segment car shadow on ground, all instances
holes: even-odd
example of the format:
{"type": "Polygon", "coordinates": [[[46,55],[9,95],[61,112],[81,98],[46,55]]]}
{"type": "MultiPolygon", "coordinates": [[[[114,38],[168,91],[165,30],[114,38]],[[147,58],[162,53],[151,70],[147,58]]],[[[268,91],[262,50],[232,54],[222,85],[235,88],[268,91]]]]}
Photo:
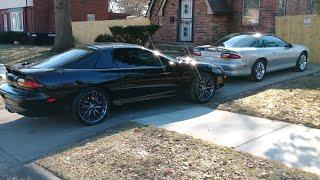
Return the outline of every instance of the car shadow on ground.
{"type": "MultiPolygon", "coordinates": [[[[129,121],[139,118],[168,113],[175,113],[175,111],[195,106],[194,104],[176,97],[144,102],[128,104],[123,106],[115,106],[112,110],[112,115],[106,119],[106,121],[99,125],[88,127],[81,124],[68,116],[62,116],[33,118],[25,117],[15,114],[10,114],[4,110],[0,110],[0,150],[4,151],[5,155],[0,155],[0,159],[7,159],[8,162],[4,162],[7,167],[0,167],[0,173],[9,172],[8,169],[17,167],[22,165],[50,155],[60,151],[68,147],[76,145],[82,142],[87,141],[99,135],[117,133],[115,130],[117,127],[132,123],[129,121]]],[[[203,114],[194,113],[194,117],[200,116],[203,114]]],[[[182,121],[186,119],[179,119],[182,121]]],[[[135,127],[134,125],[129,128],[135,127]]],[[[0,160],[0,166],[2,162],[0,160]]]]}

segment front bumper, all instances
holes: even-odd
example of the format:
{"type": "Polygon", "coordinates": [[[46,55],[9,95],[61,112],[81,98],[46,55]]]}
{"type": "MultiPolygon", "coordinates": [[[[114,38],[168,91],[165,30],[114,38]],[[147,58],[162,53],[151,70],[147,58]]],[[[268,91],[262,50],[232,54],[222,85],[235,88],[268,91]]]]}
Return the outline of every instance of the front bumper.
{"type": "Polygon", "coordinates": [[[48,96],[42,93],[37,93],[30,91],[25,90],[17,89],[11,86],[7,83],[0,85],[0,94],[4,100],[5,104],[5,107],[9,112],[13,113],[17,113],[26,116],[34,117],[43,116],[54,114],[54,110],[56,109],[54,104],[47,103],[48,96]]]}

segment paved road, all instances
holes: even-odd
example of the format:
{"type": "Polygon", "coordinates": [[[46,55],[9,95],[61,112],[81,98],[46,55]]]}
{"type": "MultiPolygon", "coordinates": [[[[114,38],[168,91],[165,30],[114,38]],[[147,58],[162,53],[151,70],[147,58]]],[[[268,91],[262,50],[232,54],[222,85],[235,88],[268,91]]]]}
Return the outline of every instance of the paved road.
{"type": "Polygon", "coordinates": [[[136,119],[135,121],[142,124],[152,125],[172,131],[193,136],[194,137],[208,141],[212,143],[233,148],[237,150],[242,151],[262,157],[282,162],[292,167],[297,167],[320,175],[320,130],[286,123],[232,113],[200,107],[192,107],[192,108],[181,110],[177,112],[136,119]],[[162,118],[166,117],[165,122],[162,118]]]}
{"type": "MultiPolygon", "coordinates": [[[[58,151],[66,147],[103,132],[115,126],[119,123],[146,117],[160,115],[162,120],[168,120],[167,114],[175,114],[179,115],[180,110],[203,106],[193,104],[176,98],[168,99],[132,104],[114,109],[112,117],[107,121],[101,125],[92,127],[85,127],[67,117],[51,118],[29,118],[20,116],[15,114],[11,114],[0,108],[0,176],[11,169],[33,161],[47,155],[58,151]]],[[[218,91],[216,95],[216,99],[221,99],[228,96],[252,89],[258,88],[275,82],[287,79],[295,78],[309,74],[314,71],[314,69],[301,73],[297,73],[290,70],[283,71],[267,76],[265,80],[261,83],[254,83],[250,82],[245,79],[233,79],[229,81],[225,88],[218,91]]],[[[204,115],[204,113],[194,114],[197,117],[204,115]]]]}

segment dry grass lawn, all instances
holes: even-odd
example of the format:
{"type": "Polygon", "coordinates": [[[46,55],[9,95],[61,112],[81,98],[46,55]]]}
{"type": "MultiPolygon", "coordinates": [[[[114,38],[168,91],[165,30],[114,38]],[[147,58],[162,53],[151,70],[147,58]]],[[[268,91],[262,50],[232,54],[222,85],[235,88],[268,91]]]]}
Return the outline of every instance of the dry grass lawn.
{"type": "Polygon", "coordinates": [[[50,47],[40,46],[34,46],[14,45],[0,45],[0,64],[4,64],[13,65],[17,63],[28,61],[29,62],[33,62],[39,59],[41,59],[53,55],[50,51],[50,47]]]}
{"type": "Polygon", "coordinates": [[[247,92],[233,99],[227,100],[225,103],[213,105],[218,109],[237,113],[283,121],[298,124],[302,124],[309,127],[320,128],[320,72],[319,72],[310,76],[273,85],[261,90],[259,90],[252,92],[247,92]]]}
{"type": "Polygon", "coordinates": [[[38,164],[55,174],[62,179],[211,179],[215,178],[220,179],[315,179],[320,178],[313,174],[296,169],[289,168],[279,163],[274,162],[259,158],[227,148],[216,146],[191,137],[160,129],[149,127],[137,127],[131,124],[124,128],[123,131],[110,133],[94,140],[49,157],[37,161],[38,164]]]}

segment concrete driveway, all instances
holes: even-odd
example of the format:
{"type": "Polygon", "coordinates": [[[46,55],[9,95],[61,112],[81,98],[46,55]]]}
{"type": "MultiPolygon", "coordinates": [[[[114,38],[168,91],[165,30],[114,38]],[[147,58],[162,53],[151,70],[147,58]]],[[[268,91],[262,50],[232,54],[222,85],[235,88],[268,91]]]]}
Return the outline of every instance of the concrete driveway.
{"type": "MultiPolygon", "coordinates": [[[[170,120],[168,115],[173,114],[180,115],[181,110],[193,108],[201,108],[206,106],[197,105],[175,98],[158,100],[155,101],[132,104],[114,109],[112,116],[104,123],[100,125],[91,127],[85,127],[67,117],[43,118],[28,118],[6,112],[4,109],[0,110],[0,175],[1,175],[13,168],[16,168],[22,165],[56,152],[66,147],[108,130],[120,123],[136,119],[159,116],[161,121],[166,121],[170,120]]],[[[264,81],[260,83],[256,83],[250,82],[245,79],[233,79],[229,81],[225,88],[218,91],[216,95],[216,99],[222,99],[231,95],[235,95],[241,92],[258,88],[280,81],[297,77],[307,75],[319,69],[319,67],[310,69],[303,73],[298,73],[287,70],[268,75],[264,81]]],[[[191,118],[200,117],[211,112],[209,110],[193,113],[191,118]]],[[[181,119],[174,119],[175,122],[187,120],[185,117],[181,119]]]]}

